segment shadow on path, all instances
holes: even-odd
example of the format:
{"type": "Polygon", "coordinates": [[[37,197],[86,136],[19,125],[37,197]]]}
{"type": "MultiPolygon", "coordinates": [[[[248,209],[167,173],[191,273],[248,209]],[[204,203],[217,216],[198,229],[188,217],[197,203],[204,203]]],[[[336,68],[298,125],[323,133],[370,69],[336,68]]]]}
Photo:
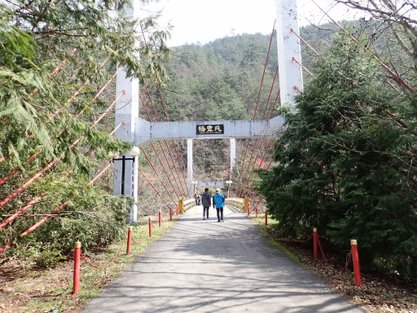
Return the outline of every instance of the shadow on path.
{"type": "Polygon", "coordinates": [[[202,220],[202,206],[190,209],[176,222],[171,230],[161,239],[153,243],[143,255],[104,290],[100,296],[90,302],[85,309],[85,313],[106,312],[279,312],[285,313],[304,312],[341,312],[358,313],[362,310],[328,288],[323,281],[293,262],[268,244],[253,222],[242,213],[235,213],[225,207],[225,222],[218,223],[215,218],[207,220],[202,220]]]}

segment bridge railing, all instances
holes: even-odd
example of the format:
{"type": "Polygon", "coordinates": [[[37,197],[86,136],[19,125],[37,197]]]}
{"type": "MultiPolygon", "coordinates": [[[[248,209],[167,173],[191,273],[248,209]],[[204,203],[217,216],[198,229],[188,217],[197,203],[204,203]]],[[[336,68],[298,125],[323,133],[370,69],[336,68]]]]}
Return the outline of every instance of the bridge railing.
{"type": "Polygon", "coordinates": [[[194,206],[195,204],[195,199],[191,198],[192,199],[185,199],[184,202],[184,211],[185,211],[194,206]]]}
{"type": "MultiPolygon", "coordinates": [[[[235,197],[237,198],[226,198],[225,203],[225,205],[227,205],[243,211],[247,212],[249,205],[249,198],[239,198],[235,197]],[[245,204],[245,200],[246,202],[246,207],[245,204]]],[[[195,206],[195,199],[191,198],[189,199],[184,199],[179,201],[180,212],[182,213],[194,206],[195,206]],[[182,200],[182,204],[181,203],[182,200]],[[182,209],[181,208],[182,205],[182,209]]]]}
{"type": "Polygon", "coordinates": [[[226,205],[231,206],[237,209],[244,211],[245,207],[244,208],[245,202],[244,204],[245,199],[243,198],[226,198],[225,203],[226,205]]]}
{"type": "Polygon", "coordinates": [[[195,205],[195,199],[186,199],[180,198],[178,201],[177,207],[176,214],[181,214],[185,212],[187,210],[195,205]]]}

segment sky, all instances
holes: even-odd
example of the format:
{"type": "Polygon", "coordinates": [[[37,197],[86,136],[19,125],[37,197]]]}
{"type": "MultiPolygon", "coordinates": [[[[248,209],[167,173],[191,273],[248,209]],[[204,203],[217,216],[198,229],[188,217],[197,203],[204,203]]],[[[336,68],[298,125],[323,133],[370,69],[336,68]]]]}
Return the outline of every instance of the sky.
{"type": "MultiPolygon", "coordinates": [[[[162,0],[141,8],[146,12],[160,13],[159,24],[162,29],[166,28],[169,22],[172,26],[171,37],[168,41],[168,46],[177,46],[185,44],[204,44],[216,39],[245,33],[252,34],[256,33],[271,34],[276,14],[276,0],[162,0]]],[[[319,25],[330,21],[314,2],[316,3],[336,20],[355,19],[364,16],[340,4],[335,4],[334,0],[297,0],[299,20],[299,26],[305,26],[311,24],[319,25]]]]}

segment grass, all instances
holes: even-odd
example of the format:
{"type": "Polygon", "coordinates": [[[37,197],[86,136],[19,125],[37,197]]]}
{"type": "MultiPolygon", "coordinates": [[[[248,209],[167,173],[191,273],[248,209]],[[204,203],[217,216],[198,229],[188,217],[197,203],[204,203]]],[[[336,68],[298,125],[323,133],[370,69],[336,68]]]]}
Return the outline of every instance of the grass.
{"type": "Polygon", "coordinates": [[[54,268],[46,270],[29,270],[16,276],[13,280],[4,282],[0,287],[0,312],[27,313],[49,312],[47,313],[79,312],[88,301],[99,294],[102,288],[106,286],[138,257],[142,254],[153,241],[157,240],[171,228],[173,222],[164,221],[160,228],[156,222],[153,226],[152,238],[148,236],[148,224],[132,226],[133,238],[130,255],[126,255],[126,238],[116,241],[101,253],[87,256],[88,260],[99,268],[94,268],[82,260],[81,265],[80,290],[74,296],[72,289],[73,261],[64,262],[54,268]]]}

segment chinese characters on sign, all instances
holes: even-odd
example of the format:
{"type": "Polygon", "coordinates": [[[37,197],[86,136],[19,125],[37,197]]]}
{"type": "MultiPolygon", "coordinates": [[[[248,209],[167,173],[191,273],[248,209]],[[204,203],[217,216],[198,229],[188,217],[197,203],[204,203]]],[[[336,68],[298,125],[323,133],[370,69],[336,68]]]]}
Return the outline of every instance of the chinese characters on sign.
{"type": "Polygon", "coordinates": [[[208,124],[199,124],[201,125],[196,125],[196,134],[199,135],[205,135],[220,134],[224,134],[224,125],[222,124],[214,124],[216,125],[208,124]]]}

